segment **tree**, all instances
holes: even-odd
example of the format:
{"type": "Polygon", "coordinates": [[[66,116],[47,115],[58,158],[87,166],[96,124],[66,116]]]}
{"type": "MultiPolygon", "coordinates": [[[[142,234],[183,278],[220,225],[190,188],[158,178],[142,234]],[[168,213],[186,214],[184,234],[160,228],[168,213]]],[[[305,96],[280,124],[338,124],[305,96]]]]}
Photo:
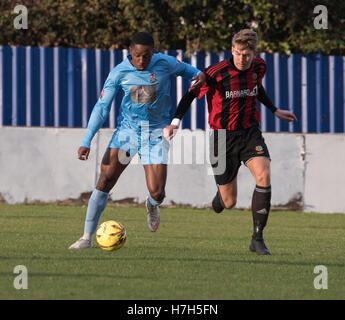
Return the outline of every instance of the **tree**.
{"type": "Polygon", "coordinates": [[[0,45],[31,46],[40,46],[49,47],[56,46],[82,48],[121,49],[128,47],[131,36],[137,31],[146,31],[153,34],[158,49],[184,49],[189,54],[194,51],[221,51],[230,49],[231,38],[234,33],[244,28],[252,28],[259,32],[259,50],[266,52],[293,53],[293,52],[334,54],[345,55],[345,1],[322,0],[322,4],[328,9],[327,29],[316,29],[313,22],[316,16],[314,9],[319,0],[209,0],[22,0],[20,3],[28,7],[28,29],[17,30],[12,26],[15,18],[14,8],[17,4],[16,0],[0,1],[0,29],[0,45]]]}

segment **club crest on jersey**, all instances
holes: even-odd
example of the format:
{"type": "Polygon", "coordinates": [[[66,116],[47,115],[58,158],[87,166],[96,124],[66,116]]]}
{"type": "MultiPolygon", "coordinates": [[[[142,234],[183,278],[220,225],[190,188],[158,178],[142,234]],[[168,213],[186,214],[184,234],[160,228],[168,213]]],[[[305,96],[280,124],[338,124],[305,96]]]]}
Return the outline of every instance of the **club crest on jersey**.
{"type": "Polygon", "coordinates": [[[256,146],[255,149],[258,155],[259,154],[263,154],[264,152],[264,150],[262,146],[256,146]]]}
{"type": "Polygon", "coordinates": [[[151,73],[150,76],[150,82],[155,82],[156,81],[156,77],[154,73],[151,73]]]}

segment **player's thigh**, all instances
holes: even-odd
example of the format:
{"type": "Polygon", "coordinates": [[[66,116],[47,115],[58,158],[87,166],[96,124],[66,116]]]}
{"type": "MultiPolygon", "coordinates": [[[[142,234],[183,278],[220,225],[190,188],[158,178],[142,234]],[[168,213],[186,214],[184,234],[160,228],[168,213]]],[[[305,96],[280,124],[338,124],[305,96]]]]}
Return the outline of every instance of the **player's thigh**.
{"type": "Polygon", "coordinates": [[[243,140],[245,146],[241,153],[241,159],[248,168],[255,179],[257,185],[262,186],[270,186],[270,155],[264,138],[261,131],[256,126],[246,130],[243,140]]]}
{"type": "Polygon", "coordinates": [[[125,151],[121,149],[107,148],[107,149],[102,159],[101,166],[101,171],[98,183],[98,186],[102,189],[106,188],[107,189],[111,188],[117,181],[119,177],[128,165],[130,161],[128,155],[125,151]]]}
{"type": "Polygon", "coordinates": [[[269,186],[270,184],[270,159],[266,157],[262,156],[258,156],[258,157],[251,158],[250,160],[246,162],[246,165],[255,179],[257,185],[262,186],[269,186]]]}
{"type": "Polygon", "coordinates": [[[237,174],[239,169],[241,165],[240,154],[241,142],[238,136],[229,134],[224,130],[215,130],[211,132],[210,141],[209,156],[211,165],[216,183],[218,186],[222,186],[231,185],[233,181],[236,181],[237,174]]]}
{"type": "Polygon", "coordinates": [[[226,208],[231,208],[236,204],[237,198],[237,177],[238,171],[241,165],[240,156],[239,152],[241,145],[238,135],[232,135],[225,130],[215,130],[211,131],[210,142],[210,161],[217,186],[223,202],[226,208]]]}
{"type": "MultiPolygon", "coordinates": [[[[125,151],[125,154],[123,151],[119,152],[119,159],[120,163],[125,165],[129,163],[131,159],[135,156],[138,151],[138,132],[134,129],[121,126],[114,132],[112,137],[108,145],[108,149],[120,149],[125,151]]],[[[116,161],[115,157],[113,161],[116,161]]]]}
{"type": "Polygon", "coordinates": [[[223,185],[218,185],[218,189],[220,193],[222,200],[226,207],[232,207],[236,204],[237,198],[237,177],[235,177],[230,183],[223,185]]]}
{"type": "MultiPolygon", "coordinates": [[[[146,131],[142,131],[140,135],[140,142],[138,146],[138,152],[141,162],[144,166],[148,165],[161,164],[168,164],[168,156],[169,152],[170,144],[163,136],[163,131],[162,127],[157,129],[151,129],[146,131]]],[[[154,168],[156,169],[152,169],[159,172],[162,170],[154,168]]]]}
{"type": "Polygon", "coordinates": [[[144,169],[145,173],[147,187],[149,191],[152,196],[160,196],[164,191],[166,183],[167,175],[167,165],[165,164],[147,164],[149,165],[144,165],[144,169]]]}

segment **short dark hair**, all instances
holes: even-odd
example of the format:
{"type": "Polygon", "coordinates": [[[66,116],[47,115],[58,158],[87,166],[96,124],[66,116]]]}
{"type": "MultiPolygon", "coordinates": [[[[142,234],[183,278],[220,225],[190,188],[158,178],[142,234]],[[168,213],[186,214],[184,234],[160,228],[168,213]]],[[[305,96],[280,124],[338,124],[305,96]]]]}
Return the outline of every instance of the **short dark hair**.
{"type": "Polygon", "coordinates": [[[133,46],[138,44],[143,45],[154,47],[154,42],[153,38],[150,33],[144,32],[138,32],[134,34],[131,40],[130,46],[132,47],[133,46]]]}

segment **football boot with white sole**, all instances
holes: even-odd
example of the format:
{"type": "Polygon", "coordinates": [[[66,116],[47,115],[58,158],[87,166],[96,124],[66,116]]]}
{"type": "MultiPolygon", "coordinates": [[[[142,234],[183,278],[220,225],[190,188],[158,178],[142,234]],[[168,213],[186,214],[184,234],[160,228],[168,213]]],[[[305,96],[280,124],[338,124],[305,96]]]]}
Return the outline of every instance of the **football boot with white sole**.
{"type": "Polygon", "coordinates": [[[69,249],[79,249],[88,248],[92,248],[92,240],[89,240],[81,238],[78,240],[69,247],[69,249]]]}
{"type": "Polygon", "coordinates": [[[157,206],[152,205],[147,198],[146,200],[147,216],[147,221],[149,229],[153,232],[154,232],[158,229],[160,222],[160,212],[158,204],[157,206]]]}

